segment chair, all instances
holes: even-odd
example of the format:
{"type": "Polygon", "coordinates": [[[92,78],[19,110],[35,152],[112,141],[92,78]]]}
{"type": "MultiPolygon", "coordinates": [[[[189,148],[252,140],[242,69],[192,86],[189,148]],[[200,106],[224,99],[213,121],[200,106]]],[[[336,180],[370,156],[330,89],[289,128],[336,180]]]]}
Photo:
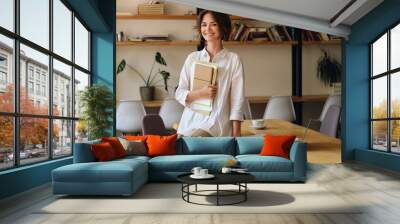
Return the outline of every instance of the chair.
{"type": "Polygon", "coordinates": [[[148,114],[150,115],[146,115],[143,117],[142,126],[142,131],[143,135],[158,135],[165,136],[170,134],[165,127],[164,123],[161,117],[157,114],[148,114]]]}
{"type": "Polygon", "coordinates": [[[313,118],[309,119],[309,120],[306,127],[308,130],[309,126],[310,128],[311,122],[315,122],[321,124],[321,123],[324,119],[327,113],[329,107],[333,105],[341,106],[341,95],[330,95],[326,100],[324,104],[323,108],[319,117],[320,118],[315,119],[313,118]]]}
{"type": "Polygon", "coordinates": [[[341,105],[341,95],[330,95],[325,102],[321,113],[319,119],[318,117],[318,121],[322,122],[323,121],[325,117],[329,107],[332,105],[342,106],[341,105]]]}
{"type": "Polygon", "coordinates": [[[167,129],[173,129],[173,125],[179,123],[184,109],[183,105],[180,104],[177,100],[173,99],[167,99],[165,100],[164,100],[160,108],[159,114],[163,120],[164,124],[167,129]]]}
{"type": "Polygon", "coordinates": [[[248,99],[246,98],[244,102],[243,109],[244,114],[244,118],[247,120],[252,120],[252,116],[250,104],[248,99]]]}
{"type": "Polygon", "coordinates": [[[136,133],[141,131],[142,129],[142,120],[146,113],[142,101],[122,100],[121,100],[117,109],[116,120],[116,129],[122,132],[123,134],[128,133],[136,133]]]}
{"type": "Polygon", "coordinates": [[[322,133],[328,135],[332,137],[336,137],[340,114],[341,107],[337,105],[331,105],[328,109],[321,124],[320,131],[322,133]]]}
{"type": "Polygon", "coordinates": [[[269,100],[264,113],[263,119],[278,119],[285,120],[291,122],[296,120],[296,117],[293,102],[291,96],[272,96],[269,100]]]}

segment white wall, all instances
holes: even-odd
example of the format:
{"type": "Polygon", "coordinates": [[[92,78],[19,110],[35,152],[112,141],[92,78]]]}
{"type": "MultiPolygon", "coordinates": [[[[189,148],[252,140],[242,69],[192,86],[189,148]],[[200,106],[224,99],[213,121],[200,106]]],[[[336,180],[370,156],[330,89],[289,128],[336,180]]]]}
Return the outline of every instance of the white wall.
{"type": "Polygon", "coordinates": [[[305,45],[302,49],[302,57],[303,62],[302,67],[302,75],[303,95],[313,95],[326,94],[330,94],[331,87],[327,86],[323,86],[325,85],[317,79],[317,61],[323,54],[321,50],[322,49],[328,52],[328,54],[334,58],[341,64],[341,45],[305,45]]]}
{"type": "MultiPolygon", "coordinates": [[[[281,45],[260,45],[256,46],[248,45],[241,45],[239,46],[224,46],[229,50],[238,53],[242,60],[245,71],[246,87],[245,85],[246,96],[291,95],[291,46],[281,45]]],[[[178,81],[180,71],[186,57],[189,53],[196,50],[196,46],[117,46],[117,64],[122,59],[124,59],[143,74],[147,76],[153,62],[155,52],[159,51],[164,57],[168,65],[166,70],[170,72],[172,77],[169,83],[172,86],[176,86],[178,81]]],[[[193,29],[195,22],[194,20],[117,20],[117,32],[122,31],[126,34],[132,36],[140,36],[144,34],[159,34],[167,33],[171,35],[172,39],[183,40],[194,39],[196,35],[193,29]]],[[[325,94],[329,92],[329,87],[324,87],[316,78],[315,68],[317,60],[321,54],[319,50],[318,46],[304,46],[303,51],[303,95],[325,94]]],[[[139,88],[143,83],[138,76],[128,69],[117,76],[117,100],[140,100],[139,88]]],[[[117,0],[117,12],[137,12],[136,7],[138,1],[128,0],[117,0]]],[[[195,13],[194,8],[169,3],[167,6],[167,13],[172,14],[184,14],[191,9],[195,13]]],[[[331,50],[340,60],[340,45],[333,46],[322,46],[330,52],[331,50]]],[[[173,92],[165,93],[160,86],[156,92],[156,98],[161,99],[168,95],[173,96],[173,92]]]]}

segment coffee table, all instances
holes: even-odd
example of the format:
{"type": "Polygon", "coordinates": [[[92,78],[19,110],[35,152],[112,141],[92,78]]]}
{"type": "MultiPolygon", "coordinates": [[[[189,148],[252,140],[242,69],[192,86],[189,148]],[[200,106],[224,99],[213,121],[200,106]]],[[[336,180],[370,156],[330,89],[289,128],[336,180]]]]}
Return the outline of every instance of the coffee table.
{"type": "Polygon", "coordinates": [[[219,206],[236,204],[244,202],[247,200],[247,193],[249,190],[246,184],[255,180],[255,178],[253,175],[246,173],[230,173],[226,174],[218,173],[213,174],[215,177],[211,179],[194,179],[190,177],[191,173],[186,174],[178,175],[177,180],[182,183],[181,192],[182,190],[182,199],[189,203],[203,205],[215,205],[219,206]],[[206,204],[194,202],[190,200],[191,196],[216,197],[216,204],[206,204]],[[231,197],[233,196],[240,196],[239,200],[229,203],[225,203],[221,202],[221,197],[231,197]],[[197,185],[214,185],[216,186],[215,190],[198,190],[197,185]],[[234,185],[238,186],[237,190],[230,190],[220,189],[220,185],[234,185]],[[190,186],[194,186],[192,185],[196,186],[194,191],[190,191],[190,186]],[[210,192],[214,192],[216,194],[205,194],[210,192]]]}

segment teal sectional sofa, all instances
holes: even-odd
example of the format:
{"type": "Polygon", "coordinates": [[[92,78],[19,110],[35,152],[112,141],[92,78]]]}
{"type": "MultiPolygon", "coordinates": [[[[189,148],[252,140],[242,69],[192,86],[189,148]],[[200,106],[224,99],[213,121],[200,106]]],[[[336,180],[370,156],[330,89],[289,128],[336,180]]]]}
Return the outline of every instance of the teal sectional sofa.
{"type": "Polygon", "coordinates": [[[249,172],[255,176],[257,182],[304,182],[306,178],[306,168],[307,164],[306,151],[306,143],[295,141],[291,148],[290,159],[273,156],[258,156],[263,145],[263,137],[186,137],[176,140],[177,155],[152,157],[140,156],[128,156],[121,159],[105,162],[96,162],[89,145],[99,142],[95,141],[75,144],[74,163],[52,170],[52,185],[54,194],[83,195],[132,195],[143,185],[149,181],[155,182],[168,181],[176,181],[176,177],[181,174],[190,172],[192,168],[198,166],[209,169],[210,172],[219,172],[228,160],[236,160],[242,168],[247,168],[249,172]]]}

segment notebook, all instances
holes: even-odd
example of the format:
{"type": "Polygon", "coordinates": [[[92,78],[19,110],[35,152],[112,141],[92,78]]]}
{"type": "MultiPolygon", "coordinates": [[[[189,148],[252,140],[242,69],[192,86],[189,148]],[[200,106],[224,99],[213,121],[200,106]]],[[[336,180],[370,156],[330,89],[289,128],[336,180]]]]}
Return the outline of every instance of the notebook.
{"type": "MultiPolygon", "coordinates": [[[[218,64],[214,63],[199,61],[194,61],[194,72],[191,77],[190,88],[191,91],[199,89],[205,87],[203,86],[215,85],[216,83],[218,71],[218,64]]],[[[191,109],[196,112],[201,113],[207,116],[209,116],[212,110],[213,100],[209,99],[199,99],[191,103],[191,109]]]]}

